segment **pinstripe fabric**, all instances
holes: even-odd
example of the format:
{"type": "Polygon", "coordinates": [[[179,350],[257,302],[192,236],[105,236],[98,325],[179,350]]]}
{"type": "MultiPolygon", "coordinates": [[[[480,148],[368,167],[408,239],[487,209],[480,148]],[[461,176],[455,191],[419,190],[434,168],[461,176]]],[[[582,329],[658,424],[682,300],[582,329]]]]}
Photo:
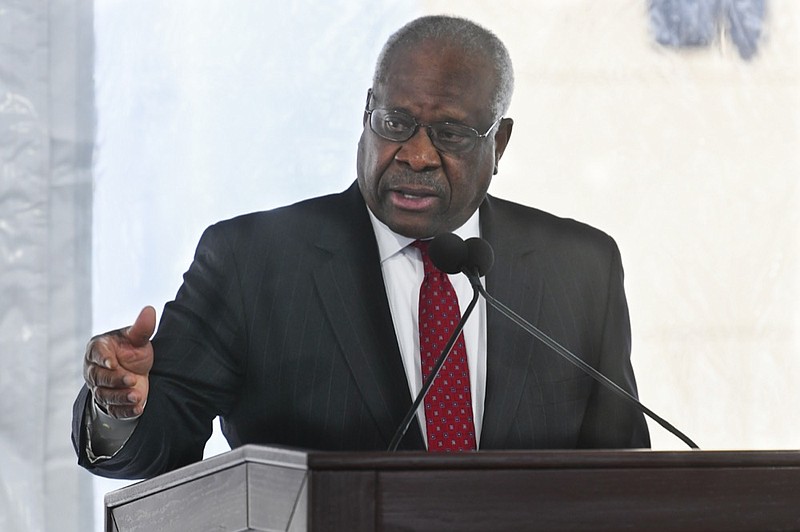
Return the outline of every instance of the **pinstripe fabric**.
{"type": "MultiPolygon", "coordinates": [[[[247,215],[212,226],[205,232],[175,300],[166,305],[154,342],[155,354],[148,405],[131,439],[114,458],[91,466],[82,451],[80,423],[87,395],[85,388],[74,404],[73,439],[82,466],[106,476],[134,478],[150,477],[200,459],[214,416],[223,415],[223,431],[233,447],[246,443],[277,444],[318,449],[383,450],[411,402],[385,294],[376,244],[363,201],[355,184],[345,192],[262,213],[247,215]]],[[[573,221],[559,219],[538,211],[490,197],[481,208],[482,234],[495,247],[496,266],[486,279],[488,290],[623,386],[636,391],[629,358],[630,334],[618,250],[608,235],[573,221]]],[[[520,448],[637,447],[650,445],[642,417],[599,389],[589,379],[491,310],[488,314],[487,391],[480,449],[520,448]]],[[[425,449],[419,430],[413,423],[400,448],[425,449]]]]}

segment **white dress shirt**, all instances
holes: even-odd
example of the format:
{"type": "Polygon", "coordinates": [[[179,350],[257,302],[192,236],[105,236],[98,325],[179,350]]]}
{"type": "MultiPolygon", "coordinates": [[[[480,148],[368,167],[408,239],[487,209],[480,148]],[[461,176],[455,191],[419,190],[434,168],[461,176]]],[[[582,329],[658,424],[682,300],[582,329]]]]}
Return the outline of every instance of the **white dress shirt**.
{"type": "MultiPolygon", "coordinates": [[[[418,316],[419,289],[425,275],[420,251],[409,244],[415,240],[395,233],[373,215],[370,210],[370,218],[377,240],[384,283],[411,396],[413,402],[422,386],[421,365],[419,353],[418,316]]],[[[467,352],[476,440],[479,445],[485,396],[486,370],[486,302],[481,298],[463,330],[467,352]]],[[[457,294],[462,314],[472,299],[473,289],[467,277],[462,274],[448,275],[457,294]]],[[[479,215],[477,211],[468,221],[454,232],[463,239],[479,236],[479,215]]],[[[427,441],[424,417],[424,405],[419,405],[418,420],[425,441],[427,441]]]]}

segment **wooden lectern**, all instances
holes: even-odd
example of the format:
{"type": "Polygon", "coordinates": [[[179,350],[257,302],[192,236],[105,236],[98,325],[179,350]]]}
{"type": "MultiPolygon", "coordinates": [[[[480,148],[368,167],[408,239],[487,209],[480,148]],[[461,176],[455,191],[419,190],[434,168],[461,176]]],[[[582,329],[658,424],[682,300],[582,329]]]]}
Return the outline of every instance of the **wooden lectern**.
{"type": "Polygon", "coordinates": [[[152,531],[384,531],[685,530],[800,530],[800,451],[695,451],[673,452],[635,451],[495,451],[446,455],[419,452],[383,453],[344,453],[304,451],[270,447],[247,446],[105,495],[107,532],[152,531]]]}

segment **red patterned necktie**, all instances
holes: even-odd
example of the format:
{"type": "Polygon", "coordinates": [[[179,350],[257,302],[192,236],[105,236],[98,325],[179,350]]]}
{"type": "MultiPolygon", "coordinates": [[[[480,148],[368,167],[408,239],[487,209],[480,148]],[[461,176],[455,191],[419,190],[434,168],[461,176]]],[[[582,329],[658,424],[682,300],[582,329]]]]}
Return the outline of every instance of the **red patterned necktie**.
{"type": "MultiPolygon", "coordinates": [[[[476,450],[476,443],[470,387],[470,378],[463,332],[459,336],[450,354],[438,374],[424,401],[428,451],[450,451],[476,450]]],[[[419,307],[419,321],[420,351],[423,383],[427,379],[461,317],[457,295],[447,275],[433,265],[428,254],[428,241],[416,241],[412,244],[421,251],[424,268],[424,278],[420,288],[419,307]]]]}

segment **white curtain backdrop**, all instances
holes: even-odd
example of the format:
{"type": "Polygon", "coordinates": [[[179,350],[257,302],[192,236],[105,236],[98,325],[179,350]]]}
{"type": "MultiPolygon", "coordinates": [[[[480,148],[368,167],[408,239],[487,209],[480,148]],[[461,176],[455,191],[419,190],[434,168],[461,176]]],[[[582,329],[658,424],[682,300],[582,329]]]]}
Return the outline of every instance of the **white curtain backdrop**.
{"type": "Polygon", "coordinates": [[[72,404],[80,378],[80,357],[91,328],[90,296],[91,164],[93,131],[92,46],[92,1],[53,0],[30,2],[2,0],[0,4],[0,402],[0,531],[91,531],[92,476],[76,467],[69,437],[72,404]]]}
{"type": "MultiPolygon", "coordinates": [[[[506,42],[516,67],[517,88],[509,115],[516,120],[510,144],[490,192],[589,223],[614,235],[621,248],[633,327],[634,360],[642,401],[683,430],[704,449],[791,449],[800,447],[800,428],[792,421],[800,404],[800,4],[794,0],[767,0],[765,15],[746,19],[759,29],[751,55],[740,52],[740,42],[725,16],[706,13],[683,28],[656,28],[647,8],[660,3],[641,0],[275,1],[260,0],[95,0],[94,100],[97,110],[93,179],[91,291],[81,273],[89,237],[86,231],[67,248],[54,244],[67,228],[90,220],[80,193],[56,211],[52,192],[27,196],[32,183],[56,178],[47,168],[66,159],[50,155],[35,139],[47,139],[47,100],[62,94],[57,79],[84,80],[88,56],[46,46],[50,64],[34,54],[42,54],[43,22],[67,2],[21,7],[13,0],[0,0],[0,104],[20,78],[37,113],[14,119],[0,107],[1,392],[10,402],[0,421],[0,515],[15,515],[18,521],[46,530],[44,520],[19,521],[40,512],[47,489],[9,458],[49,449],[47,432],[18,430],[24,418],[42,423],[53,404],[55,378],[38,380],[37,368],[58,348],[69,348],[69,359],[57,367],[68,374],[70,396],[79,384],[81,348],[90,334],[129,324],[143,305],[159,308],[174,296],[203,228],[225,217],[344,189],[353,179],[363,105],[378,47],[395,28],[420,14],[453,13],[484,23],[506,42]],[[48,338],[42,316],[67,315],[77,326],[69,343],[48,338]],[[35,10],[27,20],[32,32],[5,35],[11,13],[35,10]],[[51,308],[55,287],[70,287],[74,296],[67,307],[51,308]],[[41,62],[19,60],[21,41],[41,62]],[[26,487],[25,499],[7,493],[12,487],[26,487]],[[23,165],[20,154],[35,153],[36,159],[23,165]],[[39,395],[25,396],[31,383],[39,395]]],[[[684,445],[656,425],[650,424],[655,449],[682,449],[684,445]]],[[[123,484],[98,480],[94,506],[102,508],[102,494],[123,484]]],[[[69,449],[59,449],[58,462],[77,469],[69,449]]],[[[217,435],[207,447],[207,455],[226,450],[217,435]]],[[[85,173],[70,186],[86,192],[85,173]]],[[[734,2],[758,10],[758,0],[734,2]]]]}

